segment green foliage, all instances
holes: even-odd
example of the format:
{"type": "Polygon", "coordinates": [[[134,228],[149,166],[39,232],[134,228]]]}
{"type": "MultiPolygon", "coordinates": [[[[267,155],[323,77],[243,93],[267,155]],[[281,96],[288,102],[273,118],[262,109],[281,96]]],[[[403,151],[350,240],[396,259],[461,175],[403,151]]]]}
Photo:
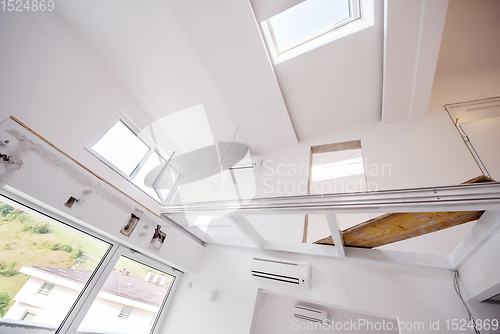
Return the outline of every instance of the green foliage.
{"type": "Polygon", "coordinates": [[[5,292],[0,292],[0,315],[3,317],[7,311],[10,300],[10,295],[5,292]]]}
{"type": "Polygon", "coordinates": [[[14,211],[14,208],[4,203],[0,203],[0,215],[5,217],[6,216],[13,211],[14,211]]]}
{"type": "Polygon", "coordinates": [[[63,251],[70,253],[74,250],[73,249],[71,246],[71,245],[59,243],[55,242],[57,243],[53,243],[49,246],[49,250],[50,249],[54,251],[60,250],[63,251]]]}
{"type": "Polygon", "coordinates": [[[3,246],[4,250],[10,250],[12,245],[11,243],[7,242],[3,244],[5,245],[3,246]]]}
{"type": "Polygon", "coordinates": [[[70,258],[70,259],[74,260],[80,257],[81,255],[82,257],[83,251],[82,253],[81,249],[74,249],[71,251],[70,258]]]}
{"type": "Polygon", "coordinates": [[[42,234],[49,233],[49,229],[50,225],[47,223],[42,223],[33,223],[22,227],[22,231],[31,233],[32,234],[42,234]]]}
{"type": "Polygon", "coordinates": [[[18,261],[16,260],[11,260],[6,263],[0,263],[0,276],[9,277],[13,276],[17,273],[16,272],[14,269],[14,268],[18,261]]]}
{"type": "Polygon", "coordinates": [[[9,221],[17,221],[21,223],[23,223],[34,220],[32,216],[29,214],[21,210],[15,208],[4,203],[0,203],[0,215],[4,220],[9,221]]]}

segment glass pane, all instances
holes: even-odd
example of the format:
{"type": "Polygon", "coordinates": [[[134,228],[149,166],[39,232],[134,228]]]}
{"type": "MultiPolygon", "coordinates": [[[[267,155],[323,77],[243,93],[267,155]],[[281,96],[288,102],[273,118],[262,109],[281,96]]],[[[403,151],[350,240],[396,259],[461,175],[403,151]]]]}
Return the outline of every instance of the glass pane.
{"type": "Polygon", "coordinates": [[[154,182],[153,185],[157,193],[160,198],[161,203],[165,203],[174,189],[176,184],[180,177],[180,174],[176,159],[173,155],[168,162],[165,168],[161,171],[159,175],[154,182]]]}
{"type": "Polygon", "coordinates": [[[310,194],[316,194],[341,193],[348,193],[365,191],[367,190],[365,173],[361,149],[355,149],[351,150],[344,150],[313,154],[313,159],[311,169],[311,175],[310,194]]]}
{"type": "Polygon", "coordinates": [[[153,184],[160,173],[164,167],[166,162],[157,152],[154,152],[147,160],[133,179],[133,183],[137,185],[141,189],[156,200],[161,201],[157,194],[154,188],[153,189],[153,184]]]}
{"type": "Polygon", "coordinates": [[[163,302],[172,286],[175,277],[125,257],[121,256],[97,297],[90,308],[80,326],[79,331],[86,333],[120,333],[141,334],[150,333],[153,328],[154,321],[163,302]]]}
{"type": "Polygon", "coordinates": [[[351,17],[350,0],[307,0],[269,19],[278,50],[282,50],[311,38],[318,34],[351,17]]]}
{"type": "Polygon", "coordinates": [[[130,176],[148,152],[150,148],[127,127],[122,121],[118,121],[92,148],[95,151],[121,171],[126,175],[130,176]]]}
{"type": "Polygon", "coordinates": [[[53,332],[61,323],[90,277],[111,245],[98,239],[39,214],[17,204],[9,201],[9,205],[0,201],[0,316],[22,326],[22,322],[31,322],[40,324],[39,328],[48,328],[53,332]]]}

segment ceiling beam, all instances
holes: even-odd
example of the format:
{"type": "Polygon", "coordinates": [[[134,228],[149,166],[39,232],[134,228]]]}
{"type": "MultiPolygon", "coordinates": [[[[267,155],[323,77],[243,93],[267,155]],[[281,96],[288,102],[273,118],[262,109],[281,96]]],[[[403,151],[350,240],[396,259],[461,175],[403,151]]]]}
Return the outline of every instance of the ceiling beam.
{"type": "Polygon", "coordinates": [[[339,229],[337,220],[335,216],[335,214],[325,214],[326,218],[332,237],[334,243],[339,257],[345,257],[344,243],[342,235],[340,229],[339,229]]]}
{"type": "Polygon", "coordinates": [[[500,211],[487,211],[482,216],[474,225],[467,235],[463,238],[450,255],[451,260],[454,268],[459,268],[472,253],[475,250],[483,244],[500,229],[500,211]]]}
{"type": "Polygon", "coordinates": [[[228,216],[229,220],[233,223],[233,225],[241,231],[253,244],[259,248],[263,248],[265,240],[253,226],[245,217],[241,216],[228,216]]]}
{"type": "Polygon", "coordinates": [[[412,1],[386,0],[384,4],[384,51],[383,74],[382,121],[386,123],[407,119],[417,119],[426,117],[432,88],[446,16],[448,0],[422,0],[412,1]]]}

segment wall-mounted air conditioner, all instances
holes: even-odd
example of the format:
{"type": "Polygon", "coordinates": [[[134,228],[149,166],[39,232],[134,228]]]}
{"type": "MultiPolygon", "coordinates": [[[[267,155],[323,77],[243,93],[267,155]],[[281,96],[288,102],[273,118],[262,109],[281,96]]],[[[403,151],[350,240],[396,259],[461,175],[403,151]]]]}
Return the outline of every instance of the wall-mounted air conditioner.
{"type": "Polygon", "coordinates": [[[294,317],[300,319],[307,321],[318,322],[322,322],[327,319],[328,319],[328,315],[327,311],[316,309],[306,306],[298,304],[296,304],[294,310],[294,317]]]}
{"type": "Polygon", "coordinates": [[[260,258],[253,258],[251,268],[251,272],[254,278],[260,282],[273,282],[291,286],[299,286],[305,288],[311,288],[311,276],[312,272],[310,263],[305,263],[289,262],[285,260],[268,259],[260,258]]]}

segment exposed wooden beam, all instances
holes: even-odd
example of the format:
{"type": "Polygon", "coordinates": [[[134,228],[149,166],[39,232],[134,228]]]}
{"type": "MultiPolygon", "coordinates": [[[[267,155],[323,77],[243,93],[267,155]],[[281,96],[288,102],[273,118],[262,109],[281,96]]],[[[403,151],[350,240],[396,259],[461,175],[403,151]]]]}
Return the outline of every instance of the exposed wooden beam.
{"type": "MultiPolygon", "coordinates": [[[[386,214],[375,218],[354,226],[342,232],[343,241],[346,246],[369,248],[377,247],[444,229],[479,219],[484,211],[463,211],[461,212],[436,212],[414,213],[396,213],[386,214]]],[[[335,235],[333,240],[336,245],[335,235]]]]}

